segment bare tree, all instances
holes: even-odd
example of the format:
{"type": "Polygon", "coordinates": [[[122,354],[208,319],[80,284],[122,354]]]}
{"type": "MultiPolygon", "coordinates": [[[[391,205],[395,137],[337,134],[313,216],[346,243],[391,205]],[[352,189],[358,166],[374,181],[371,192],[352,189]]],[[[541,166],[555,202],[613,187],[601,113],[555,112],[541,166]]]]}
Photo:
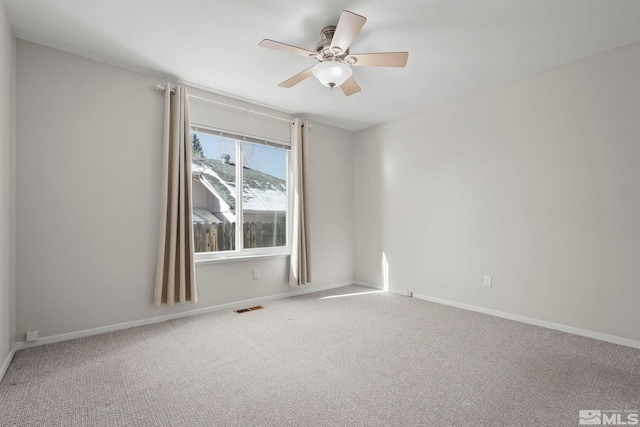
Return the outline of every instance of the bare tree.
{"type": "Polygon", "coordinates": [[[236,146],[235,141],[228,139],[224,139],[220,142],[219,147],[220,151],[220,157],[221,157],[227,153],[230,157],[230,162],[235,163],[236,146]]]}
{"type": "MultiPolygon", "coordinates": [[[[235,158],[236,144],[234,140],[224,139],[220,144],[221,156],[225,154],[229,154],[231,159],[230,161],[235,164],[235,158]]],[[[254,149],[254,145],[250,143],[242,143],[243,165],[245,167],[249,167],[252,165],[255,151],[254,149]]]]}
{"type": "Polygon", "coordinates": [[[243,165],[244,167],[248,167],[252,166],[255,152],[254,148],[255,148],[254,144],[250,144],[244,143],[243,146],[243,165]]]}

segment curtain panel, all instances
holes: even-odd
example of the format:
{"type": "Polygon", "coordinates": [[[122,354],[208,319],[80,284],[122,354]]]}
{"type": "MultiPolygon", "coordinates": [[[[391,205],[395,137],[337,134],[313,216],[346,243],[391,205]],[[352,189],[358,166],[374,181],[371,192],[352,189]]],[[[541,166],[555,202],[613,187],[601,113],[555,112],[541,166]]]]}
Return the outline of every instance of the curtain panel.
{"type": "Polygon", "coordinates": [[[192,215],[192,197],[191,154],[189,106],[187,89],[183,86],[177,86],[173,95],[168,82],[165,89],[164,108],[163,158],[159,240],[154,295],[154,306],[159,307],[164,303],[171,305],[176,303],[197,302],[192,215]]]}
{"type": "Polygon", "coordinates": [[[289,286],[300,286],[311,282],[311,272],[310,263],[311,259],[310,246],[309,219],[306,185],[307,177],[305,171],[308,161],[309,129],[308,124],[297,117],[292,124],[291,139],[292,177],[292,244],[290,261],[289,286]]]}

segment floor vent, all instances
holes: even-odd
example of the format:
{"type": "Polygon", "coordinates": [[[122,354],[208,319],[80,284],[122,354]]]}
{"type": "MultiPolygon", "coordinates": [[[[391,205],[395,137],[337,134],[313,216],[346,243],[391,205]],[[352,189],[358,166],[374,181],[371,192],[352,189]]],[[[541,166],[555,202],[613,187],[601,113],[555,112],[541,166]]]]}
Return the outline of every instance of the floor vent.
{"type": "Polygon", "coordinates": [[[234,310],[235,313],[243,313],[258,310],[263,308],[263,306],[259,305],[251,307],[242,309],[234,310]]]}

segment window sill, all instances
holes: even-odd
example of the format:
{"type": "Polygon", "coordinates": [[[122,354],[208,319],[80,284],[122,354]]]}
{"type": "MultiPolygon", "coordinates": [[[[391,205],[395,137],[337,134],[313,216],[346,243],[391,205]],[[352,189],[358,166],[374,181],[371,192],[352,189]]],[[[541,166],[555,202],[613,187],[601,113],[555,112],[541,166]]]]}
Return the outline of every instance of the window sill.
{"type": "Polygon", "coordinates": [[[195,264],[196,266],[200,265],[221,263],[254,260],[266,258],[282,258],[289,257],[291,253],[287,252],[285,253],[271,253],[259,254],[237,255],[238,254],[217,256],[208,258],[196,259],[195,264]]]}

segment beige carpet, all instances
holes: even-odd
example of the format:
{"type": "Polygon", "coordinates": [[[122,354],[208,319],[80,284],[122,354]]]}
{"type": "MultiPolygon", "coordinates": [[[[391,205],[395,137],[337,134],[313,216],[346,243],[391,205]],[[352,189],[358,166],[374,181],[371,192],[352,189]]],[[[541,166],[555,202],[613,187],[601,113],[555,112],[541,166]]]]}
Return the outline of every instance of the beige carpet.
{"type": "Polygon", "coordinates": [[[572,335],[418,300],[354,286],[340,289],[270,302],[261,310],[241,314],[219,312],[18,351],[0,387],[0,426],[453,426],[578,426],[580,410],[640,410],[640,351],[572,335]],[[333,298],[322,297],[352,293],[363,294],[333,298]]]}

